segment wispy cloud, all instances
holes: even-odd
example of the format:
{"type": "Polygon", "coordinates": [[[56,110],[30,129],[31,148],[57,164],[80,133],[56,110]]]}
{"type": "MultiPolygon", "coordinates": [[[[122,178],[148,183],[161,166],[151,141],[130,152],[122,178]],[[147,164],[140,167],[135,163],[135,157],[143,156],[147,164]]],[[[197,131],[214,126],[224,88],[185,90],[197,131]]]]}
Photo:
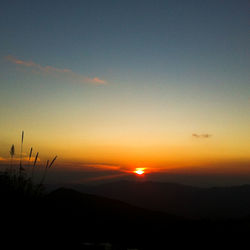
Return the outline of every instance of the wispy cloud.
{"type": "Polygon", "coordinates": [[[99,79],[101,78],[95,77],[93,79],[89,78],[86,79],[88,82],[96,84],[105,84],[108,83],[104,80],[99,79]]]}
{"type": "Polygon", "coordinates": [[[84,181],[89,182],[97,181],[106,180],[115,179],[121,177],[128,176],[128,174],[126,173],[117,173],[119,174],[115,174],[103,176],[92,177],[86,178],[85,177],[84,181]]]}
{"type": "Polygon", "coordinates": [[[6,158],[0,157],[0,161],[7,161],[7,159],[6,158]]]}
{"type": "Polygon", "coordinates": [[[193,132],[192,137],[197,138],[209,138],[213,136],[210,134],[198,134],[194,133],[193,132]]]}
{"type": "Polygon", "coordinates": [[[89,83],[97,85],[102,85],[107,84],[107,81],[104,80],[97,77],[90,78],[83,75],[79,74],[75,72],[70,69],[64,68],[57,68],[52,66],[46,65],[48,66],[43,66],[39,64],[32,61],[26,61],[18,59],[11,55],[9,55],[5,57],[6,60],[14,64],[22,66],[28,68],[32,68],[30,69],[34,70],[39,73],[51,74],[55,74],[55,73],[59,74],[63,74],[75,79],[81,82],[89,83]]]}
{"type": "Polygon", "coordinates": [[[94,163],[90,163],[92,164],[84,164],[84,167],[88,167],[93,169],[97,169],[100,170],[100,169],[105,170],[119,170],[122,168],[118,165],[106,164],[94,163]]]}
{"type": "MultiPolygon", "coordinates": [[[[35,157],[31,157],[29,160],[29,157],[22,157],[22,160],[26,162],[31,162],[35,160],[35,157]]],[[[0,157],[0,162],[8,162],[12,159],[10,157],[4,158],[5,157],[0,157]]],[[[15,157],[11,160],[13,160],[13,162],[18,162],[20,161],[20,157],[15,157]]],[[[37,159],[38,163],[39,162],[41,161],[39,157],[37,159]]]]}

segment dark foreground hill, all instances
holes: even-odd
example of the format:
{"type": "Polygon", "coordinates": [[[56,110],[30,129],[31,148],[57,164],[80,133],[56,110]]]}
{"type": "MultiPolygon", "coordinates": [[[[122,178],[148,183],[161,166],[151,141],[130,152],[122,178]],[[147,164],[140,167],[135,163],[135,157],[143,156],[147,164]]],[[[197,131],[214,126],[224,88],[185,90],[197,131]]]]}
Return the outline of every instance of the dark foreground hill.
{"type": "MultiPolygon", "coordinates": [[[[237,237],[245,238],[249,234],[250,224],[248,219],[234,220],[190,220],[168,214],[161,212],[156,212],[132,206],[122,202],[94,195],[86,194],[69,189],[61,188],[45,195],[32,195],[15,190],[9,189],[1,185],[1,245],[8,244],[2,249],[18,249],[22,247],[26,249],[59,249],[156,249],[174,249],[181,246],[203,249],[206,247],[214,247],[216,241],[216,246],[224,246],[237,237]],[[111,243],[104,247],[103,243],[111,243]]],[[[243,241],[237,241],[238,246],[243,241]]]]}
{"type": "Polygon", "coordinates": [[[74,186],[77,190],[116,199],[141,207],[153,210],[163,211],[168,213],[191,218],[222,218],[226,219],[231,218],[238,218],[245,217],[250,215],[250,185],[226,187],[202,188],[190,186],[171,183],[147,182],[119,181],[121,182],[116,182],[104,184],[97,186],[89,187],[80,185],[74,186]]]}

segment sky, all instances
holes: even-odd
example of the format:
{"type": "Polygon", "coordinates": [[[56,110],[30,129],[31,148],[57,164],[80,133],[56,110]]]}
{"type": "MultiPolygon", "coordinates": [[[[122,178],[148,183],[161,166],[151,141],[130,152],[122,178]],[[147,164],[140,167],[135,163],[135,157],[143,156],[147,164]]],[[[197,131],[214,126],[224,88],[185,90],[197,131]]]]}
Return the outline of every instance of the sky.
{"type": "Polygon", "coordinates": [[[16,161],[19,158],[21,131],[25,131],[23,156],[27,156],[31,145],[39,155],[39,163],[42,167],[47,161],[57,155],[56,168],[75,172],[93,169],[93,178],[99,173],[100,178],[107,172],[111,179],[128,174],[136,168],[145,168],[148,174],[166,175],[171,173],[183,175],[229,175],[250,176],[250,128],[249,19],[249,0],[215,0],[135,1],[76,1],[1,1],[0,18],[0,163],[5,165],[10,161],[9,149],[13,143],[16,147],[16,161]]]}

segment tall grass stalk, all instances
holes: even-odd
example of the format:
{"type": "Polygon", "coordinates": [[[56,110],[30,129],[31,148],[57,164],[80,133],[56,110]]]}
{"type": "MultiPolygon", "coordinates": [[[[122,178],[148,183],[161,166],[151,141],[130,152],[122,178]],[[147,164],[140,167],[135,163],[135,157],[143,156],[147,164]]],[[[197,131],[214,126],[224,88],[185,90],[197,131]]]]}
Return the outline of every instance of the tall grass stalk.
{"type": "Polygon", "coordinates": [[[20,177],[23,170],[24,170],[22,166],[22,155],[23,147],[24,135],[24,131],[22,131],[21,145],[20,156],[20,164],[19,171],[19,175],[20,177]]]}
{"type": "Polygon", "coordinates": [[[32,180],[34,173],[34,169],[38,158],[39,152],[37,152],[33,165],[32,169],[31,180],[32,180]]]}
{"type": "Polygon", "coordinates": [[[13,158],[15,154],[15,149],[14,144],[13,144],[10,149],[10,157],[11,155],[10,164],[10,175],[12,172],[12,168],[13,158]]]}
{"type": "Polygon", "coordinates": [[[32,147],[31,147],[29,155],[29,164],[28,165],[30,169],[31,161],[30,160],[32,156],[32,151],[33,151],[32,147]]]}
{"type": "Polygon", "coordinates": [[[29,155],[29,161],[30,161],[32,154],[32,149],[33,151],[32,147],[31,147],[29,155]]]}
{"type": "Polygon", "coordinates": [[[51,162],[49,165],[49,160],[47,160],[47,161],[44,172],[43,177],[42,177],[40,185],[42,186],[44,182],[47,172],[48,169],[51,168],[57,157],[56,155],[51,162]]]}

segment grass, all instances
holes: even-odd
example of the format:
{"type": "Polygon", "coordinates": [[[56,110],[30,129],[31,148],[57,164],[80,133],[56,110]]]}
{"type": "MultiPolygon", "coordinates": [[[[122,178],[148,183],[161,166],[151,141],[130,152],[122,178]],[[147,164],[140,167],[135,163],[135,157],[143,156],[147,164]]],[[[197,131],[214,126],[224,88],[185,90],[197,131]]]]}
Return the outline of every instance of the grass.
{"type": "MultiPolygon", "coordinates": [[[[53,165],[57,157],[56,155],[50,163],[48,159],[40,182],[37,185],[34,181],[34,174],[37,164],[39,152],[37,152],[32,166],[32,170],[30,174],[27,171],[25,164],[23,164],[23,159],[22,157],[23,153],[24,135],[24,131],[22,131],[20,151],[20,159],[19,170],[14,168],[13,164],[13,160],[15,155],[15,148],[14,143],[11,147],[9,152],[10,154],[10,167],[5,170],[4,172],[0,172],[0,179],[1,185],[6,188],[12,193],[18,193],[24,196],[42,196],[44,189],[44,184],[47,172],[53,165]]],[[[31,164],[31,160],[33,149],[31,146],[29,154],[29,167],[31,164]]]]}
{"type": "Polygon", "coordinates": [[[0,172],[0,181],[1,185],[5,188],[6,193],[20,195],[18,196],[24,197],[28,197],[41,196],[43,193],[43,187],[34,183],[26,174],[22,173],[22,175],[18,174],[20,173],[13,172],[3,171],[5,172],[0,172]]]}

